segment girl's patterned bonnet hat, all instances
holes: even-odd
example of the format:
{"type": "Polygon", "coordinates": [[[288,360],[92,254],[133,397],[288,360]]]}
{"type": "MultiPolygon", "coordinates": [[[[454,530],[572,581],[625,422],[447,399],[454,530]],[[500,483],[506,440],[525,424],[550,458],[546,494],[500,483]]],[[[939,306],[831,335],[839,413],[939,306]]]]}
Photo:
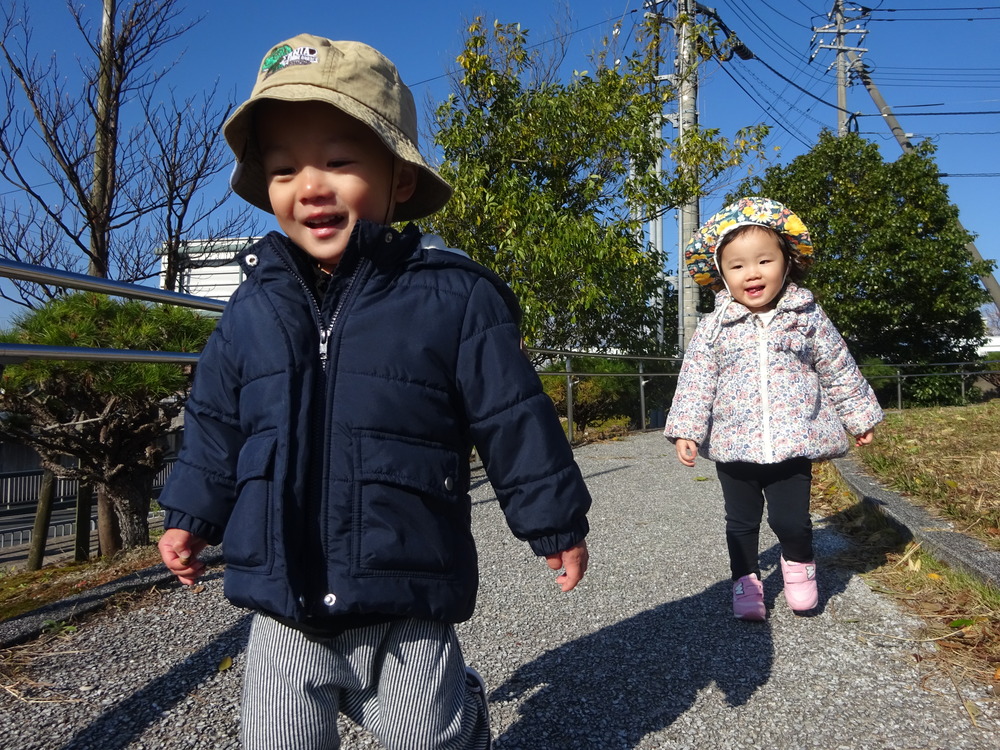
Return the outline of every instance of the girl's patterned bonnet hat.
{"type": "Polygon", "coordinates": [[[396,205],[392,222],[422,218],[440,209],[450,198],[453,189],[427,163],[418,150],[418,132],[416,110],[412,93],[402,81],[394,64],[374,48],[359,42],[331,40],[307,34],[301,34],[272,48],[262,60],[251,95],[229,118],[223,126],[223,134],[238,160],[230,181],[233,191],[253,205],[272,214],[265,175],[254,135],[253,108],[262,100],[325,102],[361,122],[373,131],[396,157],[417,167],[417,185],[412,198],[396,205]]]}
{"type": "Polygon", "coordinates": [[[771,199],[759,197],[748,197],[739,200],[718,212],[705,222],[686,245],[685,260],[689,273],[699,285],[706,286],[715,291],[723,290],[724,284],[716,262],[716,250],[727,233],[741,225],[757,225],[767,227],[777,231],[788,239],[794,252],[804,259],[812,258],[813,244],[807,229],[799,217],[782,204],[771,199]]]}

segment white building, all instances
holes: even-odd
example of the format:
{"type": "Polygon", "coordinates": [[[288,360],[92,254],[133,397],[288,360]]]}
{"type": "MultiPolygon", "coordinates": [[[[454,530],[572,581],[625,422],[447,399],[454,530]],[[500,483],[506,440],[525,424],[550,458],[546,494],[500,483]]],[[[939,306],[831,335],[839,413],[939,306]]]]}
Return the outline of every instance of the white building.
{"type": "MultiPolygon", "coordinates": [[[[181,252],[181,260],[178,274],[176,291],[194,295],[227,301],[244,278],[243,270],[235,260],[237,254],[259,238],[225,238],[216,240],[193,240],[184,242],[181,252]]],[[[165,288],[166,256],[161,256],[160,283],[161,288],[165,288]]]]}
{"type": "Polygon", "coordinates": [[[1000,353],[1000,336],[991,336],[987,338],[987,343],[978,349],[978,352],[982,357],[990,353],[1000,353]]]}

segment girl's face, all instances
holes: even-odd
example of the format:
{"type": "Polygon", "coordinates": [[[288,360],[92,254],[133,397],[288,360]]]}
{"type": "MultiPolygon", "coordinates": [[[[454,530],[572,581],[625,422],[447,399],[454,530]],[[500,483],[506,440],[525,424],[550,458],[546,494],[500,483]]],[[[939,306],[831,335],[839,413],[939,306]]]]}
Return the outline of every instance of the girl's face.
{"type": "Polygon", "coordinates": [[[721,255],[720,269],[734,300],[744,305],[754,314],[773,310],[784,285],[786,264],[778,239],[773,233],[762,228],[749,228],[725,244],[721,255]]]}

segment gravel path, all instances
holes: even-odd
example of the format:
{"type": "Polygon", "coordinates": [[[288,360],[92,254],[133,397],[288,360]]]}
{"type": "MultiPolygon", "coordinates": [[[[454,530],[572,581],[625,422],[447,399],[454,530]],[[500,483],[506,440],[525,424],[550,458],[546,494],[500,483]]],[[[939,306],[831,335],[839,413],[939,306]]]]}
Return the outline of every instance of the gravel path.
{"type": "MultiPolygon", "coordinates": [[[[458,628],[468,662],[481,672],[490,688],[491,720],[498,750],[541,750],[653,748],[767,748],[994,749],[1000,746],[1000,703],[973,685],[955,683],[917,658],[928,647],[915,642],[918,623],[851,574],[823,564],[847,543],[820,523],[816,536],[821,588],[821,613],[808,619],[793,616],[783,602],[776,541],[768,534],[762,544],[768,623],[743,623],[731,619],[720,491],[711,463],[684,470],[662,437],[649,433],[578,449],[577,457],[593,493],[590,574],[575,592],[560,593],[547,567],[509,534],[485,476],[474,489],[474,521],[481,554],[482,583],[476,615],[458,628]]],[[[221,571],[216,567],[200,591],[171,585],[88,619],[71,635],[28,643],[8,652],[7,673],[14,658],[25,663],[17,679],[0,691],[0,747],[21,750],[236,748],[239,686],[249,615],[228,605],[221,596],[221,571]]],[[[343,724],[344,750],[378,747],[368,734],[343,724]]]]}

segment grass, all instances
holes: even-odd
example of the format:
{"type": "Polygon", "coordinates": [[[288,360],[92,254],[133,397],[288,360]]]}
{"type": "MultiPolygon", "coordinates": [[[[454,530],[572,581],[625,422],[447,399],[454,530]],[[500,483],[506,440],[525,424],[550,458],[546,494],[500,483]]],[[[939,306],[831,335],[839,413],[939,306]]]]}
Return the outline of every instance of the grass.
{"type": "MultiPolygon", "coordinates": [[[[843,485],[831,464],[819,464],[814,474],[813,507],[850,535],[854,543],[842,563],[859,572],[872,588],[891,597],[925,622],[919,639],[935,648],[915,650],[914,659],[926,661],[946,672],[956,685],[968,680],[985,686],[995,695],[1000,695],[1000,592],[963,572],[951,569],[923,551],[917,543],[904,541],[879,513],[865,509],[843,485]]],[[[1000,546],[1000,400],[970,406],[915,409],[890,413],[876,431],[875,443],[852,453],[883,484],[950,522],[957,529],[979,539],[995,550],[1000,546]]],[[[966,705],[974,724],[973,707],[966,705]]]]}
{"type": "MultiPolygon", "coordinates": [[[[906,542],[877,514],[867,512],[841,484],[831,464],[818,464],[814,477],[813,508],[831,519],[856,542],[838,563],[861,572],[867,583],[922,618],[925,624],[920,640],[932,643],[936,648],[915,650],[915,657],[937,665],[955,680],[975,680],[1000,694],[1000,593],[957,571],[951,570],[924,553],[916,544],[906,542]]],[[[988,403],[961,407],[914,409],[888,414],[885,423],[877,429],[875,442],[853,454],[885,484],[923,506],[951,520],[955,526],[1000,550],[1000,399],[988,403]]],[[[156,547],[146,547],[109,560],[50,565],[37,572],[0,572],[0,621],[160,562],[156,547]]],[[[574,437],[586,441],[617,438],[627,427],[613,420],[574,437]]],[[[73,623],[53,623],[47,638],[72,632],[73,623]]]]}
{"type": "Polygon", "coordinates": [[[111,558],[100,558],[87,562],[63,562],[50,564],[37,571],[11,570],[0,572],[0,621],[12,618],[53,602],[123,577],[135,571],[147,568],[159,563],[160,557],[155,545],[129,551],[111,558]]]}
{"type": "Polygon", "coordinates": [[[877,428],[875,443],[857,454],[865,466],[889,487],[928,509],[951,520],[957,529],[976,537],[995,549],[1000,550],[1000,438],[1000,398],[989,402],[967,406],[908,410],[888,414],[884,423],[877,428]]]}

